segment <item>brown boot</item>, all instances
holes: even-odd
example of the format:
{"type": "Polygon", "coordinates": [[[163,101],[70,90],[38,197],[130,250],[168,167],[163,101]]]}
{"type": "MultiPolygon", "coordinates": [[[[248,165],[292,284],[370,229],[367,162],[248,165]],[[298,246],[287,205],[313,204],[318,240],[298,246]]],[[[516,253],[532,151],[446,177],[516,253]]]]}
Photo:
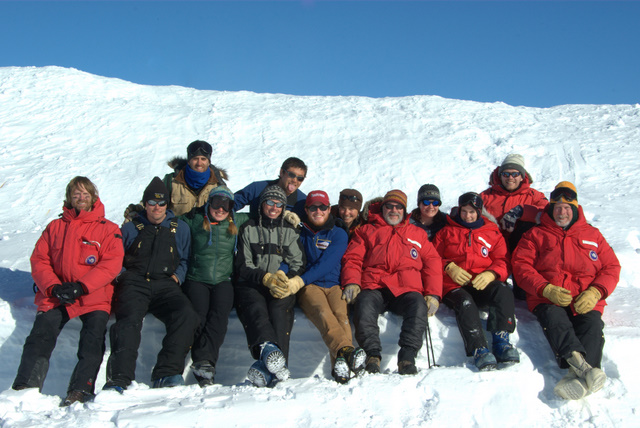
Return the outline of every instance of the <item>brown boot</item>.
{"type": "Polygon", "coordinates": [[[373,374],[378,373],[380,373],[381,369],[381,358],[378,356],[369,356],[366,361],[366,363],[365,368],[366,372],[373,374]]]}

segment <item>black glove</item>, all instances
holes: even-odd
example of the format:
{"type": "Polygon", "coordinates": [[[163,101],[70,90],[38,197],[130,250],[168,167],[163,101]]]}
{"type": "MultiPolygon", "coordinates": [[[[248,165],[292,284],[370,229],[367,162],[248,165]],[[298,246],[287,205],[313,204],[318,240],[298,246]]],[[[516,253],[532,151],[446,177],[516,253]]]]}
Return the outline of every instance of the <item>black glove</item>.
{"type": "Polygon", "coordinates": [[[123,224],[133,220],[137,215],[143,211],[144,211],[144,206],[140,204],[129,204],[127,208],[125,210],[123,216],[124,214],[124,220],[123,224]]]}
{"type": "Polygon", "coordinates": [[[77,298],[86,293],[85,292],[80,282],[65,282],[61,285],[57,285],[53,287],[51,292],[52,296],[57,298],[61,304],[73,304],[77,298]]]}

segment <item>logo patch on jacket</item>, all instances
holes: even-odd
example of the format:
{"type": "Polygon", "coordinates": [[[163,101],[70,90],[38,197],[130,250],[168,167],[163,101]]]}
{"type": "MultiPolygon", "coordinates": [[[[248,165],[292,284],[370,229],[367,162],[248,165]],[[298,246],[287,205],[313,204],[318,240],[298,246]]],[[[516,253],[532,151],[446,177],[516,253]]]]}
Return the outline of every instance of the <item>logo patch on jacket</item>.
{"type": "Polygon", "coordinates": [[[415,261],[418,257],[418,251],[414,248],[413,247],[410,251],[411,258],[412,257],[415,261]]]}
{"type": "Polygon", "coordinates": [[[322,239],[318,239],[316,242],[316,247],[319,249],[324,250],[328,248],[330,244],[331,241],[330,240],[322,239]]]}
{"type": "Polygon", "coordinates": [[[88,265],[93,265],[95,264],[97,259],[96,256],[92,255],[91,255],[86,258],[85,263],[88,265]]]}
{"type": "Polygon", "coordinates": [[[483,246],[481,249],[481,253],[484,258],[488,257],[489,253],[489,252],[488,248],[483,246]]]}
{"type": "Polygon", "coordinates": [[[589,253],[589,256],[592,261],[596,261],[598,260],[598,256],[596,252],[593,250],[592,249],[589,253]]]}

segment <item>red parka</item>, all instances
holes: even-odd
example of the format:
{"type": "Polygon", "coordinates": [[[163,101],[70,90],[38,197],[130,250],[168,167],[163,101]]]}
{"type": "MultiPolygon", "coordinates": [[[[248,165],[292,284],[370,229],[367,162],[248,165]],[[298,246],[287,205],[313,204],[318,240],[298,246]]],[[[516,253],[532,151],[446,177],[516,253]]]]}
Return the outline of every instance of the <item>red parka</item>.
{"type": "Polygon", "coordinates": [[[380,211],[381,202],[370,204],[368,223],[356,229],[353,234],[342,260],[341,281],[343,285],[358,284],[363,289],[376,289],[387,288],[396,296],[412,291],[427,295],[442,296],[442,261],[428,238],[427,232],[409,222],[409,217],[405,215],[404,221],[395,226],[391,226],[384,220],[380,211]]]}
{"type": "Polygon", "coordinates": [[[518,285],[527,292],[528,309],[532,310],[540,303],[552,303],[541,295],[548,283],[570,290],[574,298],[590,286],[594,286],[600,291],[602,298],[596,305],[594,309],[602,313],[606,303],[604,299],[610,295],[617,285],[621,268],[617,257],[598,229],[588,224],[584,218],[582,207],[578,207],[578,220],[566,231],[557,224],[546,211],[543,215],[540,224],[524,234],[512,256],[512,264],[514,277],[518,285]]]}
{"type": "Polygon", "coordinates": [[[494,217],[498,225],[504,214],[516,206],[521,205],[525,210],[522,218],[531,221],[535,218],[537,211],[533,207],[544,209],[548,201],[543,193],[530,187],[531,180],[528,174],[525,174],[519,188],[512,192],[507,191],[502,185],[499,172],[499,167],[497,167],[490,176],[490,187],[480,194],[484,207],[489,214],[494,217]],[[526,205],[533,206],[527,208],[526,205]]]}
{"type": "MultiPolygon", "coordinates": [[[[508,278],[507,249],[505,241],[496,224],[483,216],[484,225],[476,229],[465,228],[447,215],[447,225],[435,236],[434,245],[438,253],[442,257],[444,266],[451,262],[466,270],[474,277],[478,274],[487,270],[494,272],[497,280],[504,281],[508,278]]],[[[460,287],[442,270],[444,281],[444,295],[456,288],[460,287]]]]}
{"type": "Polygon", "coordinates": [[[71,318],[93,311],[100,310],[110,313],[113,290],[112,280],[121,272],[124,253],[121,235],[118,226],[104,218],[104,206],[98,198],[90,212],[81,211],[77,215],[75,209],[64,208],[62,217],[49,223],[36,244],[30,260],[33,279],[38,289],[34,299],[39,311],[47,311],[59,305],[58,299],[51,296],[51,287],[64,282],[81,282],[86,293],[71,304],[67,304],[67,312],[71,318]]]}

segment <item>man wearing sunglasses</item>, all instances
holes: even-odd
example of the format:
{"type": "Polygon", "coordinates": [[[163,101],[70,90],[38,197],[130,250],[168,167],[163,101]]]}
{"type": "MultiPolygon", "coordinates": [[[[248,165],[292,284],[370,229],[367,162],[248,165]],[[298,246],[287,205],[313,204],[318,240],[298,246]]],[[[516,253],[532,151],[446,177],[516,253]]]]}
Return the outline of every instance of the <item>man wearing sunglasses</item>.
{"type": "Polygon", "coordinates": [[[149,312],[165,324],[166,332],[151,378],[154,388],[184,385],[183,373],[186,356],[192,344],[200,319],[180,286],[185,280],[191,244],[190,230],[188,225],[175,217],[174,213],[168,209],[169,197],[167,188],[159,177],[154,178],[143,193],[145,210],[121,228],[125,250],[124,269],[117,279],[113,309],[116,321],[110,328],[111,353],[107,366],[107,381],[103,389],[123,392],[135,378],[136,361],[141,338],[141,330],[144,317],[149,312]]]}
{"type": "Polygon", "coordinates": [[[266,180],[253,182],[235,193],[234,206],[234,211],[239,211],[246,206],[250,205],[250,216],[253,218],[258,218],[260,207],[260,195],[267,186],[277,185],[284,190],[286,197],[286,205],[285,218],[291,223],[297,226],[300,222],[300,218],[304,215],[304,211],[306,195],[298,189],[306,177],[307,171],[307,166],[301,159],[294,157],[290,157],[284,161],[280,169],[278,178],[274,180],[266,180]],[[292,212],[296,214],[296,218],[290,219],[289,217],[292,212]]]}
{"type": "Polygon", "coordinates": [[[352,342],[352,334],[347,309],[347,304],[342,298],[340,283],[341,260],[347,247],[348,236],[344,229],[336,225],[336,219],[330,212],[330,201],[326,192],[314,189],[306,198],[306,216],[300,234],[300,240],[304,248],[307,261],[306,270],[301,276],[303,286],[297,294],[299,304],[307,317],[316,326],[329,350],[332,364],[332,375],[338,383],[347,383],[352,375],[356,375],[363,370],[366,354],[361,348],[355,349],[352,342]]]}
{"type": "Polygon", "coordinates": [[[600,368],[604,343],[602,313],[606,304],[605,300],[614,290],[618,282],[621,268],[616,255],[598,229],[587,223],[578,200],[576,188],[571,182],[563,181],[556,186],[550,197],[550,204],[542,215],[540,224],[524,234],[512,257],[514,277],[527,293],[527,302],[529,309],[537,318],[551,347],[560,368],[569,368],[568,374],[557,383],[554,392],[562,398],[575,400],[602,389],[607,377],[600,368]]]}
{"type": "Polygon", "coordinates": [[[381,202],[375,202],[370,205],[368,223],[355,230],[342,261],[342,282],[344,286],[343,297],[347,303],[354,303],[353,319],[358,343],[366,352],[367,357],[365,369],[370,373],[381,372],[382,348],[379,333],[378,316],[386,311],[390,311],[404,317],[399,339],[398,372],[407,375],[418,374],[415,362],[417,352],[421,349],[428,316],[434,315],[437,310],[442,293],[442,262],[424,230],[410,223],[406,210],[407,200],[406,194],[398,189],[387,193],[381,202]]]}

